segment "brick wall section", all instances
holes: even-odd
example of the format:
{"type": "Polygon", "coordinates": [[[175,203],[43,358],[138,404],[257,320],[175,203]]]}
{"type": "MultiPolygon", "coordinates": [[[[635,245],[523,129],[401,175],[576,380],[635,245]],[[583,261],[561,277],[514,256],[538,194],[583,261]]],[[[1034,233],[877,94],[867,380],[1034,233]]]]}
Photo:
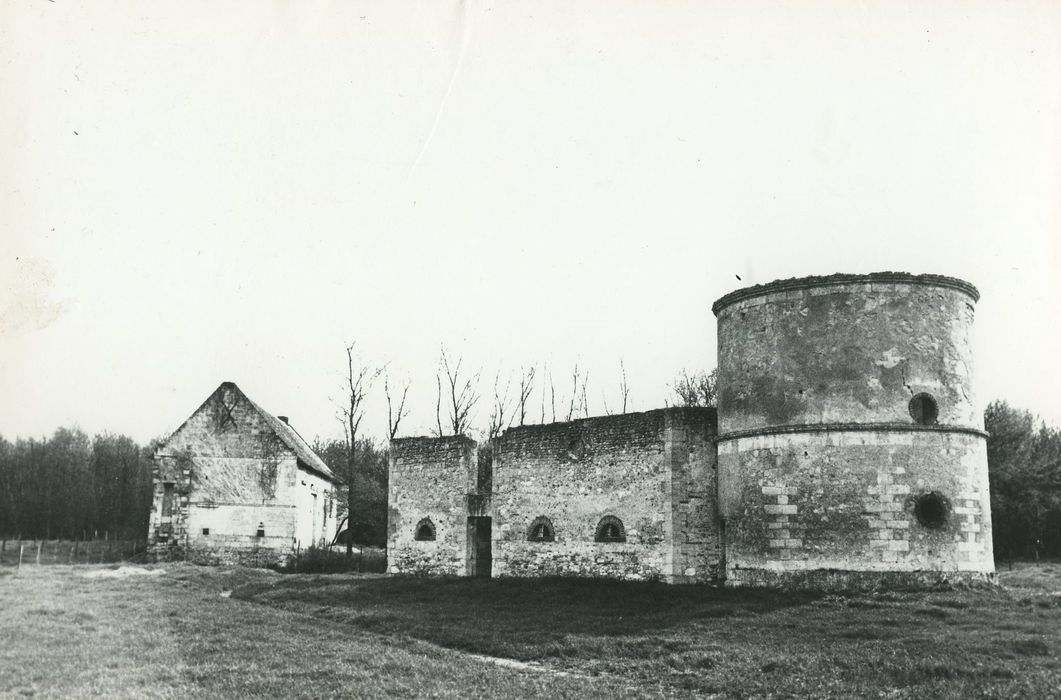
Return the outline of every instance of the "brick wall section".
{"type": "Polygon", "coordinates": [[[859,575],[889,572],[933,572],[950,579],[984,578],[994,572],[985,438],[974,434],[937,431],[781,433],[728,440],[719,445],[721,511],[727,522],[727,579],[730,584],[749,585],[784,582],[786,574],[836,570],[850,572],[843,583],[849,587],[859,575]],[[941,493],[950,507],[943,528],[925,528],[915,516],[915,499],[928,492],[941,493]]]}
{"type": "Polygon", "coordinates": [[[282,562],[287,555],[323,540],[328,526],[333,533],[336,519],[325,520],[323,504],[315,532],[312,514],[303,502],[312,487],[323,499],[334,501],[333,484],[319,476],[298,468],[297,459],[238,388],[226,382],[211,395],[156,453],[154,467],[154,494],[149,529],[149,547],[160,557],[182,556],[203,563],[235,563],[261,565],[282,562]],[[173,513],[169,518],[162,517],[162,502],[166,483],[174,483],[173,513]],[[259,524],[264,525],[265,537],[256,537],[259,524]]]}
{"type": "Polygon", "coordinates": [[[714,450],[709,438],[709,410],[665,409],[655,411],[593,418],[571,422],[509,429],[501,437],[494,465],[494,575],[503,576],[579,575],[631,579],[698,580],[709,578],[718,555],[714,524],[714,450]],[[622,520],[628,541],[621,543],[594,542],[597,525],[606,514],[622,520]],[[528,528],[536,517],[548,517],[555,529],[555,542],[528,542],[528,528]]]}
{"type": "Polygon", "coordinates": [[[458,436],[439,438],[418,437],[394,440],[391,444],[388,503],[388,569],[391,573],[463,575],[467,573],[467,494],[475,492],[478,468],[477,445],[471,438],[458,436]],[[414,538],[416,526],[423,518],[429,518],[435,527],[436,539],[432,541],[419,541],[414,538]]]}

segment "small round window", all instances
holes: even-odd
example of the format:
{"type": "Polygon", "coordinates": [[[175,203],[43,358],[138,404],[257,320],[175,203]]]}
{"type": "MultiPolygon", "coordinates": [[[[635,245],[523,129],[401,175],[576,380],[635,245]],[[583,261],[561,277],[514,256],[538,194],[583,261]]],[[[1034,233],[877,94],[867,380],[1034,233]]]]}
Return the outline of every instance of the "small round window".
{"type": "Polygon", "coordinates": [[[940,494],[936,492],[921,494],[916,498],[914,512],[919,523],[923,526],[930,529],[939,529],[946,523],[948,512],[947,500],[940,494]]]}
{"type": "Polygon", "coordinates": [[[909,403],[909,411],[911,416],[915,422],[921,425],[933,425],[937,424],[938,412],[938,407],[936,402],[933,397],[928,394],[922,393],[914,396],[909,403]]]}

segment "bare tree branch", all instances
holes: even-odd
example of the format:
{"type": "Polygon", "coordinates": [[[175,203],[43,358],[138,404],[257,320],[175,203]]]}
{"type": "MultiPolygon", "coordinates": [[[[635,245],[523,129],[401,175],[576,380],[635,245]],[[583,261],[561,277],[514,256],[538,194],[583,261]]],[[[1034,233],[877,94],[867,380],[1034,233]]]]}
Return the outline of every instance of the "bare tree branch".
{"type": "Polygon", "coordinates": [[[589,411],[587,393],[587,386],[589,373],[587,371],[583,378],[581,389],[581,409],[583,417],[589,417],[589,411]]]}
{"type": "Polygon", "coordinates": [[[576,403],[579,393],[579,381],[580,371],[577,363],[573,367],[572,380],[573,384],[566,421],[570,422],[576,415],[576,403]]]}
{"type": "Polygon", "coordinates": [[[621,413],[625,414],[627,410],[629,391],[624,361],[621,358],[620,362],[621,374],[621,380],[620,389],[622,401],[622,408],[621,413]]]}
{"type": "MultiPolygon", "coordinates": [[[[358,468],[358,458],[357,451],[359,426],[364,416],[364,403],[371,386],[382,372],[384,368],[373,368],[357,359],[354,351],[356,343],[352,343],[346,345],[347,365],[344,380],[344,399],[340,406],[339,417],[343,425],[347,451],[347,462],[343,477],[346,482],[348,515],[350,517],[349,509],[354,501],[354,483],[358,468]]],[[[348,532],[347,541],[347,556],[352,558],[352,538],[348,532]]]]}
{"type": "Polygon", "coordinates": [[[388,430],[389,440],[393,441],[398,433],[399,427],[402,419],[408,415],[408,409],[405,408],[407,396],[411,383],[409,380],[404,381],[401,391],[401,396],[395,411],[393,408],[393,402],[389,387],[389,374],[384,376],[384,391],[386,396],[388,411],[388,430]]]}
{"type": "Polygon", "coordinates": [[[532,392],[536,369],[533,365],[529,370],[520,369],[520,379],[518,403],[519,407],[519,426],[525,425],[527,407],[527,403],[532,392]]]}
{"type": "Polygon", "coordinates": [[[550,367],[549,374],[549,386],[551,398],[551,422],[556,423],[556,395],[552,372],[550,367]]]}
{"type": "Polygon", "coordinates": [[[500,435],[501,432],[511,424],[512,417],[510,417],[507,425],[505,419],[509,406],[509,392],[511,384],[511,377],[507,378],[503,391],[499,389],[500,379],[500,372],[495,375],[494,390],[493,407],[490,418],[489,431],[489,438],[492,439],[500,435]]]}
{"type": "Polygon", "coordinates": [[[436,373],[437,396],[436,409],[436,416],[437,430],[436,434],[439,438],[443,436],[441,417],[441,407],[442,395],[441,378],[440,374],[436,373]]]}
{"type": "Polygon", "coordinates": [[[457,358],[456,364],[451,363],[443,345],[440,352],[440,365],[448,384],[450,408],[448,418],[453,435],[463,435],[470,426],[472,412],[480,397],[477,388],[480,372],[462,380],[461,373],[462,358],[457,358]]]}

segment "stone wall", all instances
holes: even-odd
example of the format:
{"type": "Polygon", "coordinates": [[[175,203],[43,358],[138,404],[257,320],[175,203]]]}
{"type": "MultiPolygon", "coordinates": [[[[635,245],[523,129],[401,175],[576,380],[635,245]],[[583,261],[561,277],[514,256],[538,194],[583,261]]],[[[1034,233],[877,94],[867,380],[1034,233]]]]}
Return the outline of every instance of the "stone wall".
{"type": "Polygon", "coordinates": [[[737,291],[714,304],[719,323],[719,453],[720,510],[725,523],[727,582],[736,585],[793,585],[858,587],[896,580],[898,574],[909,574],[908,580],[986,578],[993,573],[985,438],[973,395],[971,329],[978,292],[968,282],[935,276],[882,273],[788,280],[737,291]],[[924,508],[937,510],[938,522],[927,522],[924,508]],[[932,408],[919,414],[913,407],[928,400],[932,408]]]}
{"type": "Polygon", "coordinates": [[[910,422],[909,403],[914,394],[929,392],[939,404],[938,423],[982,428],[982,420],[972,393],[972,356],[971,329],[977,292],[969,284],[947,278],[886,273],[875,275],[811,278],[773,283],[722,298],[715,306],[718,319],[719,430],[721,434],[776,426],[827,423],[910,422]]]}
{"type": "Polygon", "coordinates": [[[711,578],[717,559],[714,499],[715,463],[710,412],[705,409],[664,409],[655,411],[585,419],[572,422],[511,428],[502,435],[494,463],[494,575],[502,576],[580,575],[631,579],[702,580],[711,578]],[[604,516],[618,517],[625,529],[626,542],[595,542],[597,528],[604,516]],[[553,524],[554,542],[528,541],[530,527],[537,518],[546,518],[553,524]]]}
{"type": "Polygon", "coordinates": [[[668,579],[673,582],[692,582],[717,581],[723,573],[719,568],[722,554],[719,533],[717,482],[717,449],[714,439],[717,433],[717,417],[714,409],[667,409],[665,413],[664,435],[664,458],[671,472],[671,521],[668,525],[672,547],[672,571],[668,579]]]}
{"type": "Polygon", "coordinates": [[[295,543],[296,518],[297,510],[292,506],[273,504],[241,505],[229,504],[193,503],[188,507],[186,557],[193,562],[204,564],[234,564],[256,566],[266,566],[283,563],[295,543]],[[258,537],[259,525],[265,535],[258,537]]]}
{"type": "Polygon", "coordinates": [[[468,536],[467,509],[468,495],[476,492],[478,465],[477,445],[471,438],[458,436],[439,438],[410,438],[394,440],[391,444],[388,498],[388,570],[392,573],[463,575],[467,573],[468,536]],[[434,540],[416,540],[416,531],[419,524],[428,520],[434,532],[434,540]]]}
{"type": "Polygon", "coordinates": [[[872,584],[880,576],[839,576],[837,572],[876,574],[884,572],[934,572],[929,578],[969,579],[986,577],[994,570],[985,438],[975,433],[925,431],[805,432],[756,436],[723,441],[719,446],[721,514],[726,520],[727,582],[734,585],[759,585],[784,582],[792,575],[820,587],[822,571],[845,587],[857,586],[859,578],[872,584]],[[917,497],[932,493],[941,496],[947,511],[941,527],[926,527],[916,516],[917,497]]]}

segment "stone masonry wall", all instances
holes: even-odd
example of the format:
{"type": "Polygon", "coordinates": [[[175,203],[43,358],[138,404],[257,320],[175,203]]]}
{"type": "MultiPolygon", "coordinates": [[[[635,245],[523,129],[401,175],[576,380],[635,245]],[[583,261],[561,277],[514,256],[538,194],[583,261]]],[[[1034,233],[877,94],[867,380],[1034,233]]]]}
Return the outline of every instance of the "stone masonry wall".
{"type": "MultiPolygon", "coordinates": [[[[765,435],[727,440],[719,444],[721,515],[726,518],[727,582],[736,585],[792,584],[804,579],[808,585],[857,587],[858,573],[908,572],[925,580],[983,578],[994,572],[985,438],[980,434],[940,431],[898,431],[816,432],[765,435]],[[937,529],[925,527],[915,515],[915,498],[930,491],[941,495],[948,508],[945,524],[937,529]]],[[[869,582],[888,578],[862,576],[869,582]]]]}
{"type": "Polygon", "coordinates": [[[467,571],[467,495],[476,491],[478,463],[476,443],[466,436],[438,438],[412,438],[393,440],[391,446],[388,498],[388,570],[393,573],[464,575],[467,571]],[[431,541],[415,540],[417,524],[428,518],[435,529],[435,539],[431,541]]]}
{"type": "Polygon", "coordinates": [[[722,573],[718,568],[721,556],[721,545],[718,526],[717,491],[717,448],[714,441],[717,429],[717,419],[714,409],[670,409],[665,412],[664,438],[664,458],[671,470],[671,521],[668,528],[672,545],[672,575],[668,580],[675,582],[701,582],[718,580],[722,573]]]}
{"type": "Polygon", "coordinates": [[[264,564],[278,561],[296,549],[296,486],[300,473],[294,453],[283,443],[252,404],[234,385],[222,384],[168,440],[155,456],[153,505],[150,517],[149,546],[160,557],[182,556],[197,561],[264,564]],[[162,502],[166,483],[174,483],[173,513],[169,518],[162,517],[162,502]],[[265,525],[266,537],[256,537],[259,523],[265,525]]]}
{"type": "Polygon", "coordinates": [[[722,434],[774,426],[827,423],[910,422],[908,403],[914,395],[925,391],[938,401],[940,424],[983,427],[971,390],[973,297],[957,288],[868,280],[848,284],[786,289],[739,300],[718,309],[719,430],[722,434]]]}
{"type": "Polygon", "coordinates": [[[714,526],[714,450],[708,438],[708,410],[663,409],[654,411],[586,419],[572,422],[511,428],[501,436],[494,465],[494,574],[498,576],[578,575],[632,579],[701,580],[710,576],[717,554],[714,526]],[[597,528],[604,515],[622,520],[627,542],[594,542],[597,528]],[[554,542],[528,542],[529,527],[538,517],[547,517],[554,527],[554,542]]]}

